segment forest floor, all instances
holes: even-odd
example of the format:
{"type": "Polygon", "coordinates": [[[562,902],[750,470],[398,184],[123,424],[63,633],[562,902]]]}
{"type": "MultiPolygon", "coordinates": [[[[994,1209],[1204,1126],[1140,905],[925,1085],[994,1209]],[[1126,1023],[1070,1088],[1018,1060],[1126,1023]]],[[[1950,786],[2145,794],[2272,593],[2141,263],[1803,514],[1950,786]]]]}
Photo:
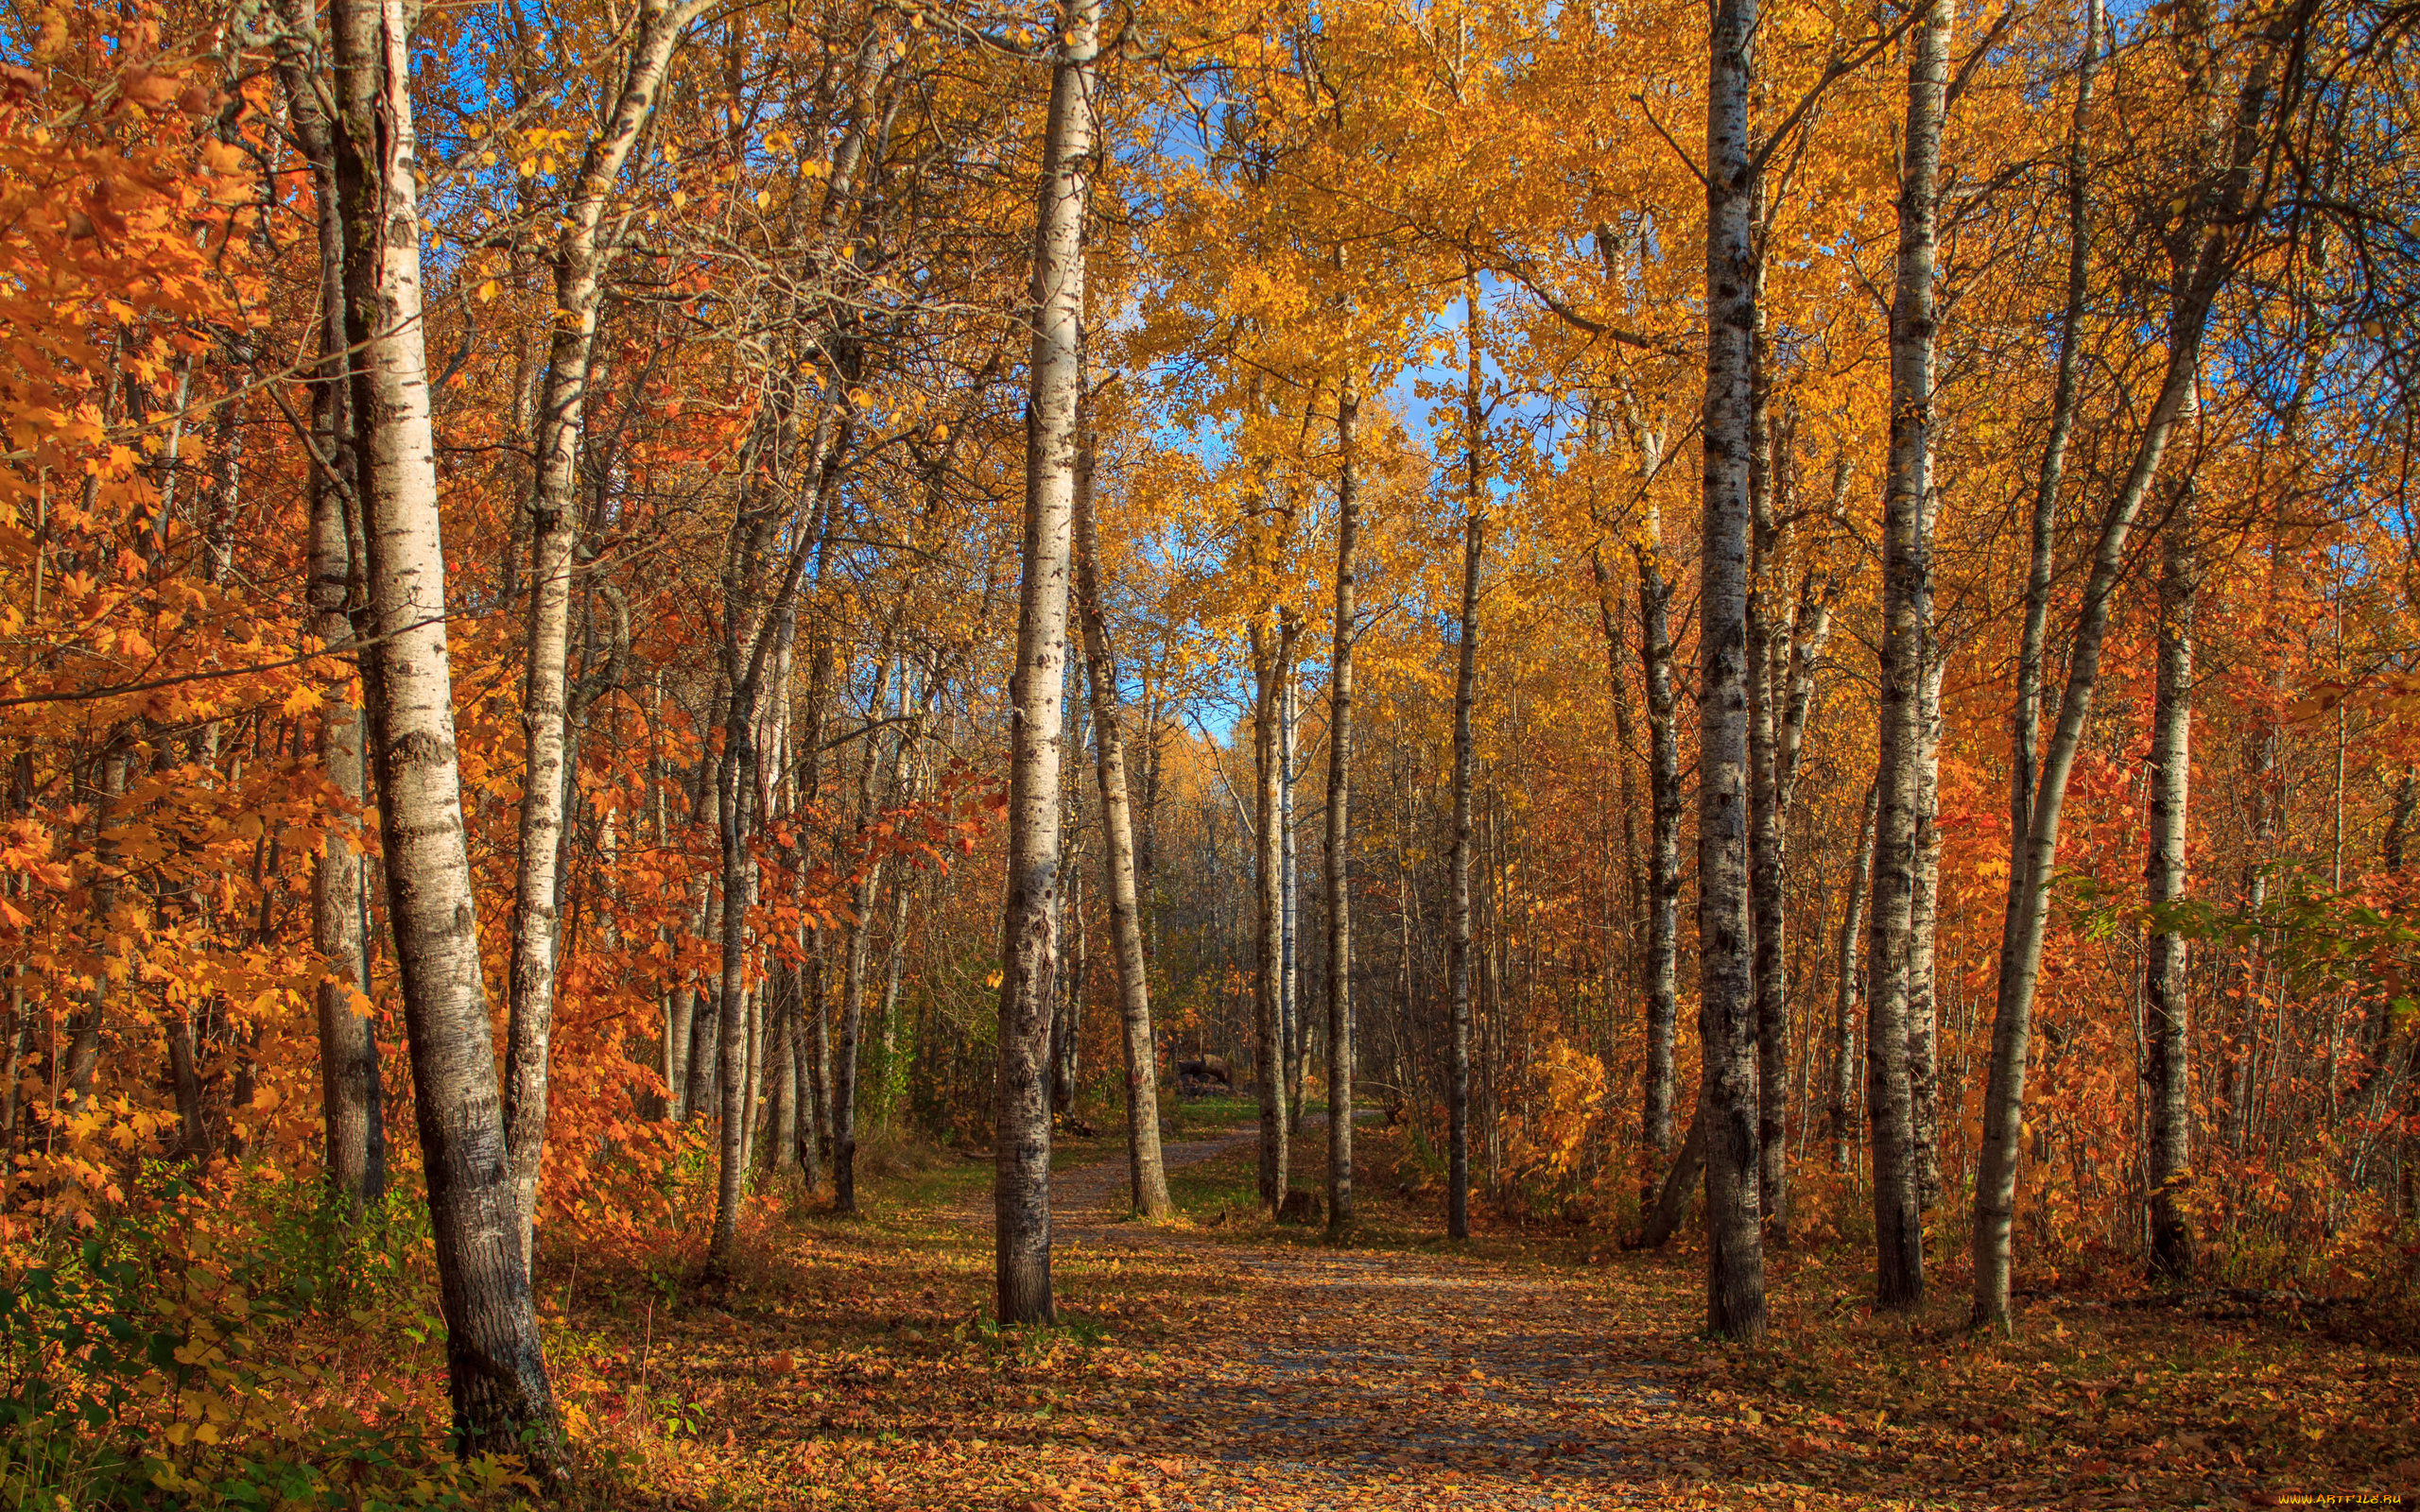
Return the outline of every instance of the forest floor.
{"type": "MultiPolygon", "coordinates": [[[[2420,1503],[2420,1356],[2325,1314],[2238,1316],[2109,1296],[2032,1303],[2013,1340],[1968,1335],[1950,1298],[1914,1322],[1872,1317],[1847,1258],[1776,1256],[1770,1269],[1774,1335],[1762,1350],[1715,1345],[1699,1336],[1702,1278],[1694,1258],[1617,1255],[1601,1234],[1486,1227],[1460,1246],[1437,1237],[1433,1199],[1365,1179],[1354,1243],[1267,1223],[1253,1201],[1254,1132],[1249,1126],[1178,1135],[1167,1152],[1181,1217],[1158,1227],[1126,1219],[1123,1143],[1075,1141],[1056,1153],[1054,1269],[1063,1321],[1051,1330],[996,1330],[986,1321],[992,1263],[987,1161],[958,1160],[873,1187],[866,1219],[797,1212],[757,1233],[752,1268],[713,1298],[593,1277],[549,1341],[585,1452],[584,1502],[617,1508],[1053,1508],[2135,1507],[2420,1503]]],[[[1387,1170],[1391,1140],[1366,1130],[1371,1169],[1387,1170]]],[[[1315,1167],[1325,1140],[1314,1126],[1297,1159],[1315,1167]]]]}

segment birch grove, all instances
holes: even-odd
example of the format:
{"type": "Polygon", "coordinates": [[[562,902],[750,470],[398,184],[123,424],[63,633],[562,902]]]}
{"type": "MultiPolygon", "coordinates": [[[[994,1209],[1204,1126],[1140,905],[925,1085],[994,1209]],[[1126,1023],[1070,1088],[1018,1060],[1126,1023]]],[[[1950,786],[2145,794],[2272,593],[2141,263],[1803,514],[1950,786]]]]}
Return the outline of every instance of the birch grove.
{"type": "MultiPolygon", "coordinates": [[[[421,7],[395,0],[147,1],[0,17],[0,1414],[67,1457],[0,1456],[0,1488],[73,1504],[233,1503],[273,1481],[312,1504],[552,1491],[645,1499],[777,1420],[863,1455],[746,1496],[870,1499],[865,1467],[923,1441],[853,1395],[983,1359],[983,1408],[1058,1423],[1043,1374],[1270,1328],[1283,1268],[1246,1273],[1235,1306],[1136,1275],[1262,1245],[1321,1289],[1394,1267],[1373,1318],[1554,1255],[1688,1303],[1687,1332],[1811,1360],[1810,1332],[2014,1360],[2085,1300],[2118,1317],[2230,1307],[2370,1319],[2420,1282],[2420,1041],[2410,858],[2420,804],[2409,358],[2420,278],[2408,172],[2410,10],[2359,0],[1883,7],[1156,6],[421,7]],[[698,1339],[729,1319],[728,1397],[704,1390],[698,1339]],[[992,1258],[980,1297],[938,1255],[966,1242],[992,1258]]],[[[2261,1454],[2178,1420],[2158,1452],[2249,1496],[2261,1454]]],[[[1145,1476],[1177,1409],[1105,1435],[1145,1476]]],[[[1931,1365],[1876,1453],[1964,1376],[1931,1365]]],[[[1469,1318],[1406,1332],[1460,1362],[1469,1318]]],[[[1600,1305],[1555,1275],[1542,1309],[1600,1305]]]]}

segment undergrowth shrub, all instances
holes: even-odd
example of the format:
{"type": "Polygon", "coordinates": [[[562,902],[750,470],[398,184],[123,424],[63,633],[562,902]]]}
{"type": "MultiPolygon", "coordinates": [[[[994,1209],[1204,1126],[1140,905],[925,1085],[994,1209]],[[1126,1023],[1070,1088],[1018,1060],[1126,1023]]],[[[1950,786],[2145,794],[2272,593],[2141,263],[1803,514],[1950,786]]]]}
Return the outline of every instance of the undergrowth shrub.
{"type": "Polygon", "coordinates": [[[527,1484],[514,1463],[488,1455],[466,1463],[452,1456],[420,1376],[441,1361],[442,1326],[424,1310],[426,1211],[398,1195],[358,1215],[317,1185],[246,1184],[260,1198],[242,1222],[165,1168],[155,1168],[143,1204],[0,1274],[0,1509],[199,1507],[393,1509],[468,1506],[508,1501],[527,1484]],[[342,1368],[346,1348],[373,1367],[342,1368]],[[423,1371],[394,1367],[418,1353],[423,1371]]]}

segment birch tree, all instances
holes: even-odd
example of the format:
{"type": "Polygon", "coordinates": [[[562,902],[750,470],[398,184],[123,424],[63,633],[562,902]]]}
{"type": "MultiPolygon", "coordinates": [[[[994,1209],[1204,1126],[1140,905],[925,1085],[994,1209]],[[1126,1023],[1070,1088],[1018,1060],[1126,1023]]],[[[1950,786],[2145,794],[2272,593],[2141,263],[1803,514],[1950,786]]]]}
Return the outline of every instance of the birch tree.
{"type": "Polygon", "coordinates": [[[1046,1068],[1050,1017],[1059,984],[1053,917],[1060,882],[1061,704],[1065,692],[1066,622],[1077,455],[1084,275],[1082,234],[1093,174],[1095,67],[1099,16],[1098,0],[1063,0],[1059,16],[1030,283],[1031,335],[1025,517],[1015,673],[1013,679],[1008,893],[1004,916],[995,1115],[995,1272],[997,1317],[1004,1323],[1047,1323],[1055,1316],[1050,1277],[1049,1145],[1046,1068]]]}
{"type": "Polygon", "coordinates": [[[1352,938],[1349,878],[1350,770],[1353,744],[1353,667],[1358,540],[1361,511],[1357,427],[1359,400],[1353,374],[1345,372],[1337,387],[1338,494],[1337,559],[1331,637],[1327,783],[1322,882],[1325,908],[1326,1068],[1328,1125],[1327,1223],[1331,1235],[1344,1234],[1353,1224],[1353,1117],[1356,1065],[1353,1001],[1351,991],[1352,938]]]}
{"type": "Polygon", "coordinates": [[[377,641],[367,662],[371,756],[376,773],[389,909],[403,995],[458,1440],[466,1451],[530,1452],[546,1465],[560,1456],[558,1430],[510,1182],[497,1070],[482,975],[461,805],[446,626],[445,567],[423,328],[417,155],[406,22],[400,0],[336,0],[332,20],[337,110],[333,138],[343,228],[347,345],[356,352],[350,396],[365,529],[370,619],[377,641]]]}
{"type": "Polygon", "coordinates": [[[1890,452],[1883,523],[1883,641],[1881,646],[1876,826],[1868,955],[1867,1101],[1872,1144],[1877,1306],[1890,1310],[1912,1309],[1924,1299],[1924,1248],[1909,1056],[1910,946],[1912,915],[1925,643],[1930,593],[1931,544],[1928,523],[1937,318],[1934,283],[1939,208],[1937,184],[1948,70],[1950,7],[1934,0],[1919,15],[1909,46],[1908,98],[1900,176],[1896,280],[1891,319],[1890,452]]]}
{"type": "Polygon", "coordinates": [[[2250,52],[2224,123],[2222,156],[2215,171],[2199,177],[2173,204],[2179,268],[2168,319],[2161,382],[2128,455],[2127,467],[2100,515],[2068,644],[2067,671],[2049,744],[2044,752],[2021,840],[2013,835],[2012,871],[2023,873],[2004,919],[1975,1202],[1973,1317],[1978,1326],[2005,1326],[2009,1317],[2013,1227],[2032,1008],[2039,979],[2064,801],[2095,696],[2113,597],[2127,562],[2134,526],[2197,378],[2212,303],[2254,249],[2273,188],[2271,149],[2301,101],[2312,6],[2298,3],[2274,15],[2242,41],[2250,52]]]}
{"type": "Polygon", "coordinates": [[[1758,1109],[1748,893],[1747,614],[1753,357],[1758,321],[1759,255],[1754,216],[1762,164],[1751,130],[1758,0],[1715,0],[1711,24],[1705,144],[1706,248],[1706,367],[1703,426],[1703,472],[1701,565],[1699,829],[1700,1026],[1703,1063],[1697,1116],[1705,1163],[1708,1329],[1718,1336],[1758,1339],[1765,1332],[1764,1277],[1758,1206],[1758,1109]]]}
{"type": "Polygon", "coordinates": [[[557,902],[568,771],[565,757],[573,544],[579,526],[575,498],[600,297],[623,228],[606,221],[612,196],[654,112],[677,47],[707,0],[643,0],[613,112],[589,143],[552,249],[555,319],[536,433],[537,469],[530,499],[531,550],[522,713],[525,754],[510,977],[505,1119],[524,1263],[530,1256],[544,1137],[559,926],[557,902]]]}
{"type": "Polygon", "coordinates": [[[2193,1271],[2192,1241],[2181,1198],[2190,1174],[2190,1090],[2187,1034],[2187,940],[2162,914],[2183,902],[2187,885],[2187,823],[2190,788],[2194,612],[2192,483],[2189,476],[2179,481],[2177,503],[2164,530],[2151,766],[2151,796],[2146,883],[2152,925],[2145,945],[2144,1006],[2152,1266],[2155,1274],[2182,1280],[2193,1271]]]}
{"type": "Polygon", "coordinates": [[[1156,1053],[1138,887],[1132,808],[1128,781],[1122,714],[1118,707],[1118,670],[1102,596],[1094,493],[1095,471],[1089,426],[1080,423],[1080,444],[1071,504],[1077,581],[1076,605],[1083,637],[1104,839],[1103,855],[1118,987],[1126,1090],[1130,1178],[1133,1211],[1149,1220],[1166,1219],[1173,1211],[1161,1150],[1156,1053]]]}
{"type": "Polygon", "coordinates": [[[1469,1233],[1473,906],[1472,885],[1472,800],[1475,773],[1475,741],[1472,718],[1476,696],[1479,597],[1486,526],[1478,289],[1476,273],[1465,272],[1466,360],[1464,394],[1465,456],[1464,521],[1455,692],[1450,876],[1451,916],[1448,950],[1449,1034],[1447,1088],[1449,1130],[1447,1229],[1451,1238],[1465,1239],[1469,1233]]]}

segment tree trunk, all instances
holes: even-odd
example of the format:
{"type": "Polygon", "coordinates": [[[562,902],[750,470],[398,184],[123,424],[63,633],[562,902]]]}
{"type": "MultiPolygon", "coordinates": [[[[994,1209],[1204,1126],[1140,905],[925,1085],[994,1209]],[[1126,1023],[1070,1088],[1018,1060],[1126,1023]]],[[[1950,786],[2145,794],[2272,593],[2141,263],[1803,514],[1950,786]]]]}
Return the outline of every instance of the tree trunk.
{"type": "Polygon", "coordinates": [[[1889,465],[1883,524],[1883,634],[1881,645],[1876,858],[1868,954],[1868,1117],[1872,1137],[1877,1307],[1897,1312],[1920,1306],[1924,1294],[1924,1243],[1910,1065],[1910,961],[1925,641],[1930,596],[1931,544],[1927,503],[1930,484],[1939,166],[1952,13],[1945,0],[1932,0],[1917,22],[1909,44],[1908,99],[1898,212],[1897,276],[1891,319],[1892,368],[1889,465]]]}
{"type": "Polygon", "coordinates": [[[1030,290],[1033,313],[1022,581],[1013,690],[1011,824],[999,1007],[995,1153],[995,1268],[997,1317],[1004,1324],[1048,1323],[1055,1315],[1050,1279],[1049,1124],[1044,1062],[1059,967],[1052,920],[1060,882],[1060,707],[1064,691],[1070,540],[1076,471],[1084,289],[1083,235],[1095,154],[1092,95],[1099,0],[1063,0],[1046,131],[1030,290]]]}
{"type": "Polygon", "coordinates": [[[705,988],[693,994],[689,1040],[691,1050],[683,1100],[689,1117],[700,1117],[714,1106],[716,1057],[713,1050],[718,1043],[719,1008],[715,988],[705,988]]]}
{"type": "Polygon", "coordinates": [[[1643,972],[1646,1053],[1641,1101],[1642,1138],[1648,1158],[1642,1160],[1642,1192],[1651,1198],[1664,1177],[1673,1145],[1673,1109],[1676,1097],[1675,1048],[1678,1016],[1678,919],[1682,879],[1680,834],[1684,808],[1673,646],[1670,634],[1671,584],[1662,575],[1655,517],[1651,507],[1647,538],[1635,551],[1640,589],[1641,657],[1650,740],[1649,785],[1651,815],[1649,852],[1646,956],[1643,972]]]}
{"type": "Polygon", "coordinates": [[[1938,637],[1927,633],[1918,691],[1915,807],[1911,847],[1908,979],[1908,1071],[1911,1113],[1910,1139],[1919,1210],[1928,1214],[1937,1209],[1942,1193],[1939,1136],[1939,1014],[1936,938],[1939,906],[1942,843],[1939,826],[1939,749],[1942,732],[1941,696],[1945,650],[1938,637]]]}
{"type": "Polygon", "coordinates": [[[1858,994],[1858,946],[1862,938],[1864,911],[1875,861],[1878,783],[1872,783],[1865,798],[1858,850],[1851,864],[1848,890],[1836,953],[1836,988],[1832,1032],[1832,1068],[1827,1118],[1834,1147],[1834,1168],[1844,1175],[1854,1171],[1855,1137],[1852,1111],[1855,1091],[1854,1015],[1858,994]]]}
{"type": "Polygon", "coordinates": [[[1329,696],[1329,750],[1322,878],[1326,934],[1326,1068],[1328,1125],[1327,1226],[1331,1235],[1343,1235],[1354,1222],[1353,1126],[1356,1067],[1354,1006],[1351,994],[1352,935],[1348,879],[1350,769],[1353,741],[1353,662],[1360,501],[1357,430],[1358,400],[1350,373],[1340,379],[1338,397],[1338,541],[1329,696]]]}
{"type": "Polygon", "coordinates": [[[524,1263],[530,1258],[544,1136],[560,922],[556,913],[565,815],[569,612],[579,464],[603,276],[615,249],[618,230],[602,227],[608,201],[655,108],[676,47],[704,0],[644,0],[614,109],[603,129],[590,139],[573,199],[557,229],[551,349],[535,438],[537,468],[529,507],[533,536],[522,716],[525,754],[510,972],[504,1116],[524,1263]]]}
{"type": "Polygon", "coordinates": [[[2105,509],[2083,586],[2056,725],[2041,768],[2019,853],[2012,855],[2012,870],[2023,872],[2004,920],[1976,1195],[1974,1322],[1979,1326],[2005,1325],[2009,1316],[2012,1260],[2011,1245],[2031,1013],[2038,978],[2066,790],[2095,693],[2112,596],[2126,561],[2133,527],[2196,379],[2210,306],[2237,266],[2253,170],[2270,136],[2270,74],[2277,57],[2296,45],[2296,33],[2288,28],[2263,39],[2264,51],[2246,71],[2235,108],[2229,164],[2187,213],[2199,218],[2198,250],[2179,282],[2168,335],[2168,355],[2161,388],[2138,438],[2125,477],[2105,509]]]}
{"type": "Polygon", "coordinates": [[[1471,881],[1472,823],[1471,805],[1476,759],[1472,717],[1476,691],[1479,593],[1486,524],[1477,275],[1465,274],[1467,359],[1465,393],[1466,479],[1464,545],[1460,606],[1452,777],[1451,929],[1448,944],[1449,1035],[1448,1120],[1449,1124],[1448,1234],[1455,1239],[1468,1238],[1470,1084],[1471,1064],[1473,909],[1471,881]]]}
{"type": "MultiPolygon", "coordinates": [[[[1088,988],[1088,936],[1084,912],[1084,885],[1081,845],[1068,848],[1062,932],[1066,943],[1066,962],[1052,1035],[1050,1104],[1054,1116],[1065,1117],[1073,1114],[1080,1070],[1082,1017],[1088,988]]],[[[1070,742],[1080,764],[1085,743],[1080,737],[1070,742]]]]}
{"type": "Polygon", "coordinates": [[[2194,602],[2192,480],[2180,480],[2178,505],[2164,532],[2151,784],[2150,843],[2146,877],[2153,925],[2146,941],[2145,995],[2148,1056],[2152,1270],[2175,1280],[2189,1278],[2194,1268],[2192,1239],[2182,1198],[2190,1176],[2190,1128],[2187,939],[2177,929],[2163,926],[2160,911],[2182,902],[2187,885],[2187,822],[2189,793],[2194,602]]]}
{"type": "Polygon", "coordinates": [[[799,1172],[801,1063],[798,1040],[799,1005],[797,968],[793,965],[777,969],[767,984],[770,1062],[773,1078],[773,1104],[769,1113],[769,1137],[773,1143],[771,1165],[776,1173],[786,1176],[799,1172]]]}
{"type": "Polygon", "coordinates": [[[1290,1103],[1286,1085],[1289,1059],[1284,1025],[1283,960],[1284,944],[1281,740],[1282,688],[1295,653],[1297,626],[1290,612],[1282,613],[1273,639],[1267,625],[1255,623],[1251,632],[1255,679],[1254,730],[1255,792],[1253,817],[1254,848],[1254,1038],[1261,1133],[1257,1190],[1262,1204],[1272,1213],[1279,1211],[1290,1184],[1290,1103]]]}
{"type": "Polygon", "coordinates": [[[1747,868],[1752,1008],[1756,1042],[1757,1177],[1759,1214],[1766,1245],[1786,1244],[1787,1124],[1789,1048],[1788,1006],[1783,977],[1785,937],[1783,830],[1779,788],[1779,726],[1785,714],[1788,629],[1777,622],[1776,582],[1783,578],[1775,497],[1792,474],[1789,467],[1775,468],[1775,441],[1769,406],[1769,364],[1760,287],[1758,293],[1759,328],[1752,347],[1750,537],[1746,625],[1748,853],[1747,868]]]}
{"type": "Polygon", "coordinates": [[[764,727],[767,678],[794,610],[807,564],[819,559],[838,495],[838,458],[847,453],[850,423],[845,411],[824,406],[812,430],[812,441],[791,452],[801,438],[795,393],[769,405],[743,456],[744,486],[726,534],[721,589],[720,679],[724,689],[721,749],[713,765],[721,887],[719,1015],[717,1063],[720,1113],[716,1211],[704,1276],[717,1285],[729,1280],[747,1179],[754,1107],[751,1057],[754,1016],[750,1010],[750,919],[761,869],[752,844],[761,824],[758,732],[764,727]],[[813,512],[775,558],[785,496],[795,497],[813,482],[813,512]],[[777,473],[787,454],[792,475],[786,488],[777,473]]]}
{"type": "Polygon", "coordinates": [[[1134,1212],[1148,1219],[1164,1219],[1173,1212],[1162,1157],[1157,1096],[1157,1059],[1136,877],[1134,832],[1117,695],[1118,674],[1101,591],[1093,492],[1093,455],[1089,423],[1082,425],[1072,502],[1078,614],[1084,642],[1104,841],[1104,862],[1122,1025],[1131,1186],[1134,1212]]]}
{"type": "Polygon", "coordinates": [[[1760,198],[1750,113],[1756,87],[1754,43],[1758,0],[1718,0],[1713,8],[1706,124],[1706,294],[1708,332],[1703,428],[1703,463],[1701,574],[1699,818],[1700,1026],[1703,1058],[1699,1117],[1705,1149],[1708,1330],[1718,1336],[1760,1340],[1766,1329],[1757,1182],[1759,1171],[1756,1043],[1748,901],[1748,678],[1746,632],[1753,410],[1753,352],[1758,323],[1759,251],[1753,212],[1760,198]]]}
{"type": "MultiPolygon", "coordinates": [[[[316,82],[300,54],[282,47],[279,64],[297,139],[312,169],[320,269],[320,313],[306,479],[310,537],[308,596],[313,638],[331,650],[354,640],[354,534],[358,525],[358,502],[346,369],[344,236],[331,130],[316,82]]],[[[383,1102],[373,1022],[368,1015],[366,942],[362,926],[362,876],[357,813],[334,815],[312,870],[313,942],[326,971],[313,994],[320,1048],[326,1179],[356,1208],[382,1199],[386,1184],[383,1102]]],[[[333,679],[323,706],[319,753],[323,772],[339,795],[357,808],[366,797],[362,716],[344,678],[333,679]]],[[[288,4],[289,28],[311,18],[288,4]]]]}
{"type": "Polygon", "coordinates": [[[1697,1194],[1705,1170],[1705,1126],[1702,1107],[1698,1116],[1694,1116],[1667,1177],[1655,1194],[1638,1243],[1641,1247],[1659,1248],[1675,1234],[1685,1218],[1691,1199],[1697,1194]]]}
{"type": "MultiPolygon", "coordinates": [[[[758,869],[751,845],[757,759],[753,737],[756,688],[742,673],[732,677],[734,691],[725,722],[724,747],[716,768],[719,868],[723,897],[720,924],[721,967],[717,990],[720,1008],[716,1044],[720,1112],[716,1214],[709,1245],[708,1279],[725,1280],[734,1252],[747,1171],[748,1074],[747,1057],[750,1019],[747,995],[748,916],[754,902],[758,869]]],[[[727,671],[736,673],[744,631],[737,622],[738,605],[727,597],[724,651],[727,671]]]]}
{"type": "Polygon", "coordinates": [[[1302,1010],[1300,991],[1301,956],[1299,936],[1299,865],[1294,816],[1297,776],[1298,679],[1296,665],[1289,660],[1281,681],[1278,830],[1281,843],[1281,989],[1287,1050],[1286,1078],[1288,1129],[1298,1131],[1302,1127],[1310,1033],[1302,1010]]]}
{"type": "MultiPolygon", "coordinates": [[[[855,1166],[860,1053],[872,928],[883,866],[879,859],[858,859],[858,874],[851,889],[851,917],[845,936],[840,1042],[834,1074],[833,1116],[835,1211],[843,1214],[857,1212],[855,1166]]],[[[856,822],[861,837],[869,832],[889,794],[877,799],[875,780],[881,762],[881,741],[868,734],[857,778],[856,822]]],[[[887,644],[881,651],[870,710],[879,718],[889,700],[892,663],[891,649],[887,644]]]]}
{"type": "Polygon", "coordinates": [[[345,286],[350,349],[357,352],[352,385],[372,627],[381,640],[370,656],[370,711],[389,913],[404,1000],[458,1439],[463,1451],[522,1452],[546,1468],[560,1462],[559,1433],[517,1230],[462,818],[446,630],[445,571],[424,341],[417,174],[406,30],[401,0],[337,0],[332,18],[337,91],[336,158],[345,233],[345,286]]]}

